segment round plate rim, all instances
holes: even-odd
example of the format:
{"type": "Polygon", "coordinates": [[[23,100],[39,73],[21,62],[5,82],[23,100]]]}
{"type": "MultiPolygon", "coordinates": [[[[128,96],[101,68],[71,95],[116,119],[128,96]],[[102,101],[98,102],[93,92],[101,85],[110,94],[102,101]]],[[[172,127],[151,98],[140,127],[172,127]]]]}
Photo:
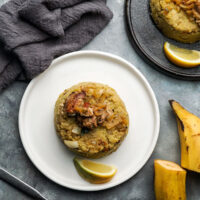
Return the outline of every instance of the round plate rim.
{"type": "Polygon", "coordinates": [[[152,105],[154,110],[155,122],[154,137],[151,144],[149,148],[149,152],[145,154],[145,156],[141,162],[141,163],[134,172],[134,173],[126,177],[125,178],[106,186],[100,184],[98,188],[86,187],[82,187],[78,186],[78,187],[72,185],[68,185],[64,183],[58,182],[55,178],[50,176],[49,174],[45,173],[45,170],[40,168],[39,164],[34,161],[34,157],[32,157],[31,152],[31,151],[28,147],[24,139],[24,135],[22,126],[23,120],[23,112],[27,98],[28,95],[37,79],[40,75],[39,75],[32,80],[27,87],[22,98],[20,105],[18,121],[19,131],[20,137],[24,148],[26,153],[31,161],[34,165],[41,173],[54,182],[62,186],[72,189],[82,191],[98,191],[107,189],[118,185],[126,181],[135,175],[144,166],[149,159],[152,154],[157,142],[159,134],[160,126],[160,115],[158,103],[156,99],[155,95],[150,85],[146,79],[138,69],[133,65],[129,62],[122,58],[116,55],[114,55],[110,53],[100,51],[92,50],[81,50],[83,51],[78,51],[66,54],[55,59],[50,66],[51,66],[55,63],[68,58],[83,55],[90,55],[103,56],[109,58],[111,58],[115,60],[123,63],[132,69],[138,77],[143,82],[144,86],[147,90],[149,93],[150,98],[151,96],[152,105]]]}
{"type": "Polygon", "coordinates": [[[126,16],[126,20],[129,33],[130,33],[129,38],[130,39],[133,46],[137,48],[134,48],[141,57],[144,58],[145,61],[158,71],[170,76],[174,78],[179,79],[190,81],[199,81],[200,79],[200,75],[194,74],[187,74],[183,72],[176,72],[175,70],[166,68],[165,66],[157,62],[153,57],[149,56],[141,46],[135,34],[132,21],[131,20],[131,10],[130,12],[131,7],[132,6],[130,6],[133,0],[126,0],[126,6],[125,10],[126,16]]]}

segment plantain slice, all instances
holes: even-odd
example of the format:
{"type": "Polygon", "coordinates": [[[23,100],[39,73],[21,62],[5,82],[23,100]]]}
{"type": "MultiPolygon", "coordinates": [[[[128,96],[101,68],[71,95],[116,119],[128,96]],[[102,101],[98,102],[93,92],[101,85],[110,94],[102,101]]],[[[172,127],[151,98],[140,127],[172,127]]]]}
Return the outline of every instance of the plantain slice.
{"type": "Polygon", "coordinates": [[[160,160],[155,160],[154,163],[155,172],[155,176],[154,183],[156,200],[186,200],[185,182],[186,180],[186,171],[183,169],[177,164],[170,161],[160,160]]]}

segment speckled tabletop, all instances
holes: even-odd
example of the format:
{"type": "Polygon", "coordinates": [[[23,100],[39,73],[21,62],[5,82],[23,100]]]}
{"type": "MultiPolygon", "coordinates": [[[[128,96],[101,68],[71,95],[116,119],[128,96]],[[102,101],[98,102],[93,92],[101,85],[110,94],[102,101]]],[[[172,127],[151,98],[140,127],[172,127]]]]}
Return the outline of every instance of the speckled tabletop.
{"type": "MultiPolygon", "coordinates": [[[[161,122],[160,133],[156,147],[151,157],[143,168],[133,177],[124,183],[114,188],[98,192],[81,192],[65,188],[58,185],[48,179],[35,168],[27,156],[20,140],[18,128],[18,112],[20,102],[27,84],[22,82],[16,82],[0,94],[0,165],[21,179],[34,187],[44,195],[48,200],[62,200],[66,199],[75,200],[81,199],[82,200],[102,200],[154,200],[153,179],[153,159],[158,158],[174,161],[180,164],[180,150],[179,139],[176,126],[176,121],[168,103],[168,99],[173,99],[177,100],[194,113],[200,116],[200,82],[189,82],[173,79],[162,74],[156,71],[146,64],[137,54],[130,44],[126,31],[126,27],[124,13],[124,0],[108,0],[108,5],[114,13],[114,17],[108,26],[88,45],[83,49],[98,50],[108,52],[118,55],[129,61],[137,67],[147,79],[155,92],[159,105],[161,117],[161,122]]],[[[6,183],[0,180],[0,200],[28,200],[32,199],[6,183]]],[[[187,178],[187,192],[188,200],[200,200],[200,175],[195,173],[189,172],[187,178]]],[[[0,0],[2,5],[5,0],[0,0]]]]}

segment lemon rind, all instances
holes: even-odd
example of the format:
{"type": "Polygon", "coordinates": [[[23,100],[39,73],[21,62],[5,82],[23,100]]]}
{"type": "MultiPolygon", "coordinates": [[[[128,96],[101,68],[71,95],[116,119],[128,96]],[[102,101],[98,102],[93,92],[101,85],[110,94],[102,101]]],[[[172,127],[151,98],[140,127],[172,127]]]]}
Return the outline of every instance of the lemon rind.
{"type": "Polygon", "coordinates": [[[79,165],[79,167],[83,169],[83,170],[91,175],[92,175],[99,178],[107,178],[105,179],[113,177],[116,173],[117,172],[117,168],[115,166],[111,165],[109,165],[112,169],[113,170],[109,173],[102,173],[96,172],[85,167],[81,164],[82,159],[74,159],[79,165]]]}
{"type": "MultiPolygon", "coordinates": [[[[188,60],[181,57],[177,56],[172,52],[174,51],[171,51],[169,47],[169,43],[167,42],[165,42],[164,46],[164,50],[167,56],[169,56],[169,55],[178,61],[182,62],[182,64],[187,64],[191,65],[189,64],[193,65],[191,64],[199,65],[200,63],[200,58],[196,60],[192,61],[193,60],[188,60]]],[[[199,52],[195,50],[192,50],[190,51],[194,51],[200,55],[200,52],[199,52]]],[[[169,59],[171,60],[170,57],[169,59]]]]}

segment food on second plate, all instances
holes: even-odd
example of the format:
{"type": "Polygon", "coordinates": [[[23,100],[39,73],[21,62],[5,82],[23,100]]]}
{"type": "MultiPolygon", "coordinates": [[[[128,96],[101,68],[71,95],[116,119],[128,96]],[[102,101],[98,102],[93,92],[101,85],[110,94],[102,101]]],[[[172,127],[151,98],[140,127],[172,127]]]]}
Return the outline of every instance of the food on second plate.
{"type": "Polygon", "coordinates": [[[186,200],[186,171],[179,166],[179,165],[175,163],[170,161],[160,160],[155,160],[154,163],[155,173],[155,177],[154,184],[156,200],[186,200]]]}
{"type": "Polygon", "coordinates": [[[165,42],[164,46],[164,50],[165,54],[170,61],[178,66],[186,68],[190,68],[195,67],[200,65],[200,52],[195,50],[191,50],[180,48],[171,44],[167,42],[165,42]]]}
{"type": "Polygon", "coordinates": [[[199,118],[185,109],[177,102],[173,100],[170,100],[170,104],[176,116],[177,120],[178,130],[180,138],[181,148],[181,166],[184,168],[200,173],[200,118],[199,118]]]}
{"type": "Polygon", "coordinates": [[[177,5],[183,10],[184,10],[187,15],[188,15],[190,20],[193,21],[195,21],[200,27],[200,1],[198,0],[173,0],[173,2],[177,5]]]}
{"type": "Polygon", "coordinates": [[[72,151],[77,153],[82,156],[90,158],[99,158],[107,155],[117,150],[117,149],[127,134],[128,130],[129,120],[127,111],[123,102],[118,95],[115,90],[106,85],[98,83],[86,82],[75,85],[70,88],[65,90],[59,97],[56,103],[55,108],[55,126],[58,134],[66,146],[72,151]]]}
{"type": "Polygon", "coordinates": [[[190,15],[185,11],[189,11],[189,6],[193,7],[191,12],[195,11],[195,13],[199,15],[199,13],[198,4],[196,4],[197,0],[189,0],[191,1],[183,0],[152,0],[150,1],[151,13],[152,17],[154,20],[159,29],[168,37],[175,40],[185,43],[192,43],[197,41],[200,40],[200,30],[199,21],[190,15]],[[183,8],[185,5],[185,9],[183,9],[183,8]]]}
{"type": "Polygon", "coordinates": [[[91,160],[85,160],[78,158],[74,158],[74,164],[80,176],[87,181],[91,183],[98,184],[105,183],[111,180],[116,173],[117,171],[116,167],[109,165],[107,165],[90,161],[91,160]]]}

